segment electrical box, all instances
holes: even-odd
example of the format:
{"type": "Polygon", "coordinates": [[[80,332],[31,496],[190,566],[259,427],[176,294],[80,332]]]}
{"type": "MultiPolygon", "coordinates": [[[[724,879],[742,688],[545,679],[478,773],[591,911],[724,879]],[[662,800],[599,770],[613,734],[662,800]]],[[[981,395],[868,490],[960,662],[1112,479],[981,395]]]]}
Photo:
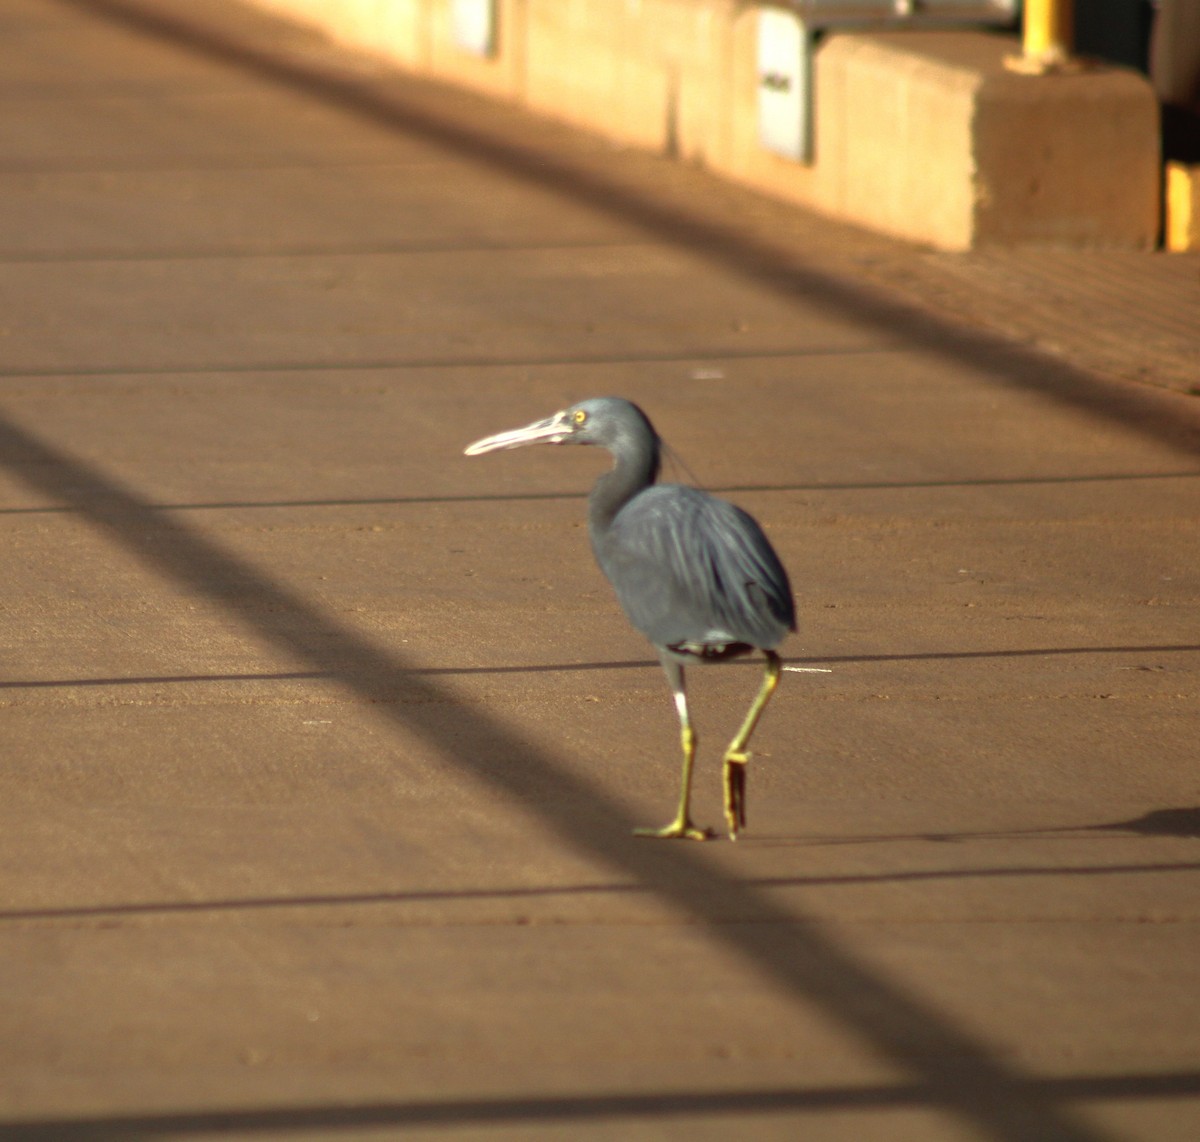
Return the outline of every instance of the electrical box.
{"type": "Polygon", "coordinates": [[[496,0],[452,0],[451,14],[454,44],[462,50],[481,57],[490,57],[496,53],[496,0]]]}
{"type": "Polygon", "coordinates": [[[815,57],[814,48],[819,35],[829,29],[863,30],[908,27],[940,27],[979,25],[1011,25],[1016,19],[1018,0],[778,0],[761,6],[758,11],[757,59],[759,141],[764,148],[798,162],[813,158],[813,96],[815,57]]]}
{"type": "Polygon", "coordinates": [[[778,8],[766,8],[759,11],[757,52],[759,140],[764,148],[794,160],[803,160],[809,158],[812,127],[810,88],[808,72],[812,62],[810,33],[795,11],[778,8]]]}

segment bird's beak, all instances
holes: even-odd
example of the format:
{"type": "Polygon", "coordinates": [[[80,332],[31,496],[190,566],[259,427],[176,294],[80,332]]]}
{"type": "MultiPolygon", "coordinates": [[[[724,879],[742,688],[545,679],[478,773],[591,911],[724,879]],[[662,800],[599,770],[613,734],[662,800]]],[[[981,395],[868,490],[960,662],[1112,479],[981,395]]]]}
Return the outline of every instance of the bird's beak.
{"type": "Polygon", "coordinates": [[[517,448],[537,443],[561,443],[573,433],[573,427],[564,410],[552,416],[520,428],[499,433],[479,440],[469,445],[465,450],[466,455],[478,455],[498,450],[517,448]]]}

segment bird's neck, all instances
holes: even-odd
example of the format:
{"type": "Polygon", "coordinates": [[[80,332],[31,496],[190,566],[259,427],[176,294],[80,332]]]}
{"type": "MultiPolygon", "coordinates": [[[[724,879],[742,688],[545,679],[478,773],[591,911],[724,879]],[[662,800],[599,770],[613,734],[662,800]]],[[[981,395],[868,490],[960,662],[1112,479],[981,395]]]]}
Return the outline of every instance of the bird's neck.
{"type": "Polygon", "coordinates": [[[654,483],[658,476],[660,464],[658,440],[652,437],[650,442],[641,441],[638,448],[613,447],[614,467],[598,479],[589,497],[589,527],[593,543],[609,529],[618,512],[640,492],[654,483]]]}

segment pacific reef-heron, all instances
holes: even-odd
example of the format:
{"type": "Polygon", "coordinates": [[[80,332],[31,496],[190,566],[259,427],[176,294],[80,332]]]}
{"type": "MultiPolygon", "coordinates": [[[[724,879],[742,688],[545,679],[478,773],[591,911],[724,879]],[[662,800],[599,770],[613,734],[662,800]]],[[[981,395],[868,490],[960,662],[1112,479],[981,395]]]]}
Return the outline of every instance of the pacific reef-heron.
{"type": "Polygon", "coordinates": [[[481,439],[465,449],[468,456],[540,443],[598,445],[613,454],[614,467],[598,479],[589,497],[588,524],[594,554],[632,625],[654,644],[675,698],[684,762],[677,817],[662,829],[637,830],[638,835],[668,838],[706,839],[711,833],[694,825],[689,811],[697,737],[688,712],[684,676],[684,664],[719,662],[760,649],[767,661],[760,689],[723,758],[724,810],[731,839],[745,824],[747,744],[778,682],[782,662],[775,649],[795,626],[794,606],[787,572],[755,519],[734,505],[686,484],[658,483],[662,443],[644,411],[625,399],[608,397],[585,400],[527,426],[481,439]]]}

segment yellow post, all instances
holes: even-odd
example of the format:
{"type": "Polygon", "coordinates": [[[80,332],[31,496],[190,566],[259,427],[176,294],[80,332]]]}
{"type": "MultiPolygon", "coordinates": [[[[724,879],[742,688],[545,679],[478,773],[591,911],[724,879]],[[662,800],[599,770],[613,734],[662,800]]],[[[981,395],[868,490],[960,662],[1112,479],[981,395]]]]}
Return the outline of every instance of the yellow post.
{"type": "Polygon", "coordinates": [[[1029,74],[1040,74],[1065,67],[1070,59],[1073,33],[1073,0],[1024,0],[1022,55],[1006,61],[1010,69],[1029,74]]]}
{"type": "Polygon", "coordinates": [[[1165,246],[1169,252],[1200,251],[1200,165],[1189,165],[1179,162],[1167,162],[1166,167],[1166,209],[1165,246]]]}

